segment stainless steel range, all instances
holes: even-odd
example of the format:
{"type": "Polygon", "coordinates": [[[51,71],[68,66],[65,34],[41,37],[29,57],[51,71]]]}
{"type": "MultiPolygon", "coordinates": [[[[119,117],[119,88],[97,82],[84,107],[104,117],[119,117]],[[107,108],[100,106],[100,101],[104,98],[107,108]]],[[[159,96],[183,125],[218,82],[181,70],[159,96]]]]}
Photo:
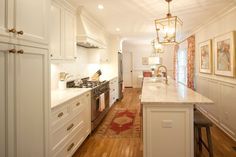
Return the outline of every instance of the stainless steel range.
{"type": "Polygon", "coordinates": [[[91,127],[92,131],[98,126],[105,116],[109,110],[109,82],[107,81],[101,81],[103,82],[97,81],[84,81],[81,83],[77,84],[73,81],[67,83],[67,88],[92,88],[91,93],[91,127]]]}

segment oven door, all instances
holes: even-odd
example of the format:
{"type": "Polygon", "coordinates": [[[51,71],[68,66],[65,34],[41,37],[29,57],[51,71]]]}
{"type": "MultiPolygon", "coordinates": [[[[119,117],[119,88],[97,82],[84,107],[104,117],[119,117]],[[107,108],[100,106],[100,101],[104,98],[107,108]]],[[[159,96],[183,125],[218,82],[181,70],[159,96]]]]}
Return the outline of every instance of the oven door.
{"type": "Polygon", "coordinates": [[[105,113],[109,108],[109,90],[108,90],[104,92],[105,96],[104,94],[105,100],[105,107],[103,111],[101,111],[99,110],[100,106],[100,96],[102,93],[101,94],[94,97],[92,101],[91,107],[92,111],[92,121],[93,121],[98,118],[101,113],[102,115],[104,111],[105,113]]]}

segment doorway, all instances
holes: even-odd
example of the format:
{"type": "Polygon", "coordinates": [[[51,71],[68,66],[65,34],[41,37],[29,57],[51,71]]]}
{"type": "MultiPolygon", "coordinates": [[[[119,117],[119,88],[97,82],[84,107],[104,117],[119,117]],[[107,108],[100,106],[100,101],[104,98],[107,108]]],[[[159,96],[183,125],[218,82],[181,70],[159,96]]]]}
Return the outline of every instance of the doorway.
{"type": "Polygon", "coordinates": [[[133,86],[133,69],[132,56],[132,52],[127,52],[123,53],[123,70],[124,86],[126,88],[132,88],[133,86]]]}

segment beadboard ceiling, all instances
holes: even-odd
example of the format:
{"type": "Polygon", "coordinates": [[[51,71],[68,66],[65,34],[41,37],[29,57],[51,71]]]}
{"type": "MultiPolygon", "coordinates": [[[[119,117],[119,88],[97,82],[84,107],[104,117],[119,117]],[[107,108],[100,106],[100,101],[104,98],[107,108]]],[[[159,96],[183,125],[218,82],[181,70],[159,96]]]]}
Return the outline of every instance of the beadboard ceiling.
{"type": "MultiPolygon", "coordinates": [[[[120,35],[121,37],[130,38],[151,38],[155,37],[155,29],[154,20],[157,18],[161,18],[166,16],[167,8],[167,3],[163,0],[68,0],[72,3],[78,6],[83,6],[85,10],[93,16],[98,22],[104,26],[105,30],[112,34],[120,35]],[[104,9],[100,11],[97,7],[98,4],[104,4],[104,9]],[[116,31],[116,28],[120,28],[119,32],[116,31]]],[[[183,27],[183,34],[187,34],[191,32],[200,26],[206,23],[215,16],[219,15],[219,13],[223,13],[228,10],[236,6],[236,0],[173,0],[171,3],[171,11],[172,15],[176,15],[181,18],[184,24],[183,27]]]]}

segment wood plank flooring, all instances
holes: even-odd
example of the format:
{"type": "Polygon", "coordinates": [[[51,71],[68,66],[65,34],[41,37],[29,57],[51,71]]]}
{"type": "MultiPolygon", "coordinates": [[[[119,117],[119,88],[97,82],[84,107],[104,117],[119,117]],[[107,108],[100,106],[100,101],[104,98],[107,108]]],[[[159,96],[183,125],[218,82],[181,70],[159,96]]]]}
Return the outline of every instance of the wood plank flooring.
{"type": "MultiPolygon", "coordinates": [[[[143,157],[143,153],[142,142],[140,138],[120,138],[102,137],[96,136],[96,129],[87,139],[77,151],[73,157],[143,157]]],[[[221,131],[221,130],[214,126],[212,129],[212,135],[214,150],[214,157],[236,157],[236,151],[234,151],[232,147],[235,146],[236,148],[236,143],[221,131]]],[[[141,92],[140,89],[127,88],[125,89],[124,98],[118,102],[110,109],[113,110],[116,108],[120,108],[139,109],[140,107],[139,100],[139,96],[141,92]]],[[[201,157],[208,157],[208,154],[204,148],[201,157]]],[[[205,132],[203,134],[205,137],[205,132]]],[[[106,121],[106,118],[103,120],[106,121]]]]}

